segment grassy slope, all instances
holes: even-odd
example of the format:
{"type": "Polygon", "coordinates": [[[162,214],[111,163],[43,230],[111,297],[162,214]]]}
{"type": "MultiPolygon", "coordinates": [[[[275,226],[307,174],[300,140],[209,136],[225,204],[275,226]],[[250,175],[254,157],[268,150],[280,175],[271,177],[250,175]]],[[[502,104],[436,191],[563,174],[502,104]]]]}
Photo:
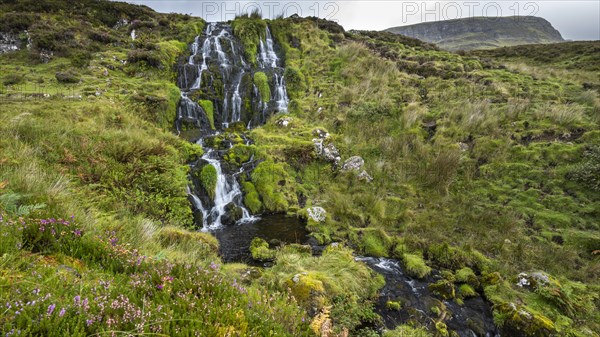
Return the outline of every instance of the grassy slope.
{"type": "MultiPolygon", "coordinates": [[[[403,258],[423,256],[429,265],[449,270],[445,276],[459,286],[452,272],[468,266],[476,271],[480,284],[476,289],[494,302],[497,322],[509,331],[541,336],[550,333],[585,335],[598,333],[596,306],[598,302],[598,212],[597,165],[599,108],[598,93],[584,88],[580,81],[549,75],[541,78],[525,71],[513,70],[492,61],[438,51],[428,46],[408,46],[392,41],[384,34],[343,35],[333,26],[308,20],[279,20],[271,22],[273,34],[284,47],[287,65],[301,72],[304,82],[300,92],[292,92],[292,121],[287,128],[276,125],[277,118],[267,125],[252,132],[261,154],[283,167],[298,183],[295,190],[308,197],[307,206],[320,205],[329,212],[325,223],[308,222],[314,237],[323,243],[343,240],[362,253],[403,258]],[[365,158],[366,170],[375,178],[372,184],[362,183],[352,174],[333,171],[329,163],[312,158],[310,143],[316,127],[326,127],[344,159],[357,154],[365,158]],[[530,290],[516,286],[518,273],[547,272],[553,282],[530,290]]],[[[590,79],[597,75],[594,69],[585,73],[590,79]]],[[[550,73],[555,66],[548,64],[550,73]]]]}
{"type": "Polygon", "coordinates": [[[202,153],[202,149],[178,138],[170,132],[180,91],[174,84],[173,66],[195,35],[202,31],[204,21],[180,15],[161,15],[142,7],[104,2],[90,2],[79,8],[66,3],[20,2],[14,5],[2,4],[3,30],[28,25],[32,40],[31,49],[0,56],[0,71],[4,85],[0,111],[0,300],[3,304],[0,327],[3,334],[60,336],[69,335],[155,333],[167,335],[188,334],[199,331],[207,335],[309,335],[309,323],[303,323],[305,314],[288,294],[261,290],[243,277],[248,267],[221,267],[217,254],[218,244],[212,236],[183,229],[193,221],[185,192],[189,161],[202,153]],[[57,82],[57,72],[77,79],[71,85],[57,82]],[[42,48],[54,54],[47,64],[39,61],[42,48]],[[119,18],[127,18],[131,24],[115,29],[111,28],[119,18]],[[137,40],[131,41],[129,30],[136,28],[137,40]],[[71,39],[61,40],[65,32],[71,39]]]}

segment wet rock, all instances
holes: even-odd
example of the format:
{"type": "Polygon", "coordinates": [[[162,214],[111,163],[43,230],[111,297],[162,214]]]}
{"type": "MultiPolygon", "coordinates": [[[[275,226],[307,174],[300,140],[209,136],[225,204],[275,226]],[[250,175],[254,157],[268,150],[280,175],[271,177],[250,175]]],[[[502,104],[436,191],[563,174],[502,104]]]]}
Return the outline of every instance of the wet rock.
{"type": "Polygon", "coordinates": [[[341,170],[345,172],[350,171],[360,171],[364,165],[364,161],[362,157],[358,156],[353,156],[346,160],[342,166],[341,170]]]}
{"type": "Polygon", "coordinates": [[[326,210],[321,207],[312,207],[307,209],[307,212],[310,220],[311,220],[318,223],[325,221],[327,213],[326,210]]]}
{"type": "Polygon", "coordinates": [[[228,226],[236,225],[234,224],[239,220],[243,218],[243,210],[238,206],[234,203],[231,203],[226,206],[225,207],[225,214],[221,217],[221,221],[223,225],[228,226]]]}

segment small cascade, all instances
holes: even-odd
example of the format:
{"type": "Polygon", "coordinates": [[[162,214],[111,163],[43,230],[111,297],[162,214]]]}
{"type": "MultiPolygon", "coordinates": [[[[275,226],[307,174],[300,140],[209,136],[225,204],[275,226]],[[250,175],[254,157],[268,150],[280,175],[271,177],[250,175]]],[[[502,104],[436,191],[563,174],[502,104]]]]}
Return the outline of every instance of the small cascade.
{"type": "Polygon", "coordinates": [[[260,47],[257,66],[244,59],[244,50],[240,41],[234,35],[230,25],[223,23],[209,23],[202,35],[196,36],[190,47],[190,56],[184,59],[179,66],[178,84],[182,92],[177,111],[176,126],[181,135],[202,145],[206,153],[198,161],[191,164],[192,170],[190,177],[193,183],[188,187],[187,195],[193,209],[197,225],[206,231],[218,229],[235,224],[242,224],[257,221],[243,205],[243,194],[238,179],[252,170],[254,158],[239,167],[222,160],[228,149],[223,149],[223,145],[212,147],[207,145],[213,142],[203,142],[208,137],[215,137],[234,123],[241,123],[249,128],[263,124],[272,113],[286,113],[288,109],[288,100],[284,76],[283,60],[277,55],[275,43],[268,27],[263,38],[258,41],[260,47]],[[217,174],[215,193],[208,193],[200,183],[198,173],[207,165],[213,166],[217,174]],[[268,102],[262,101],[262,97],[254,80],[254,75],[259,71],[267,75],[272,95],[268,102]]]}
{"type": "Polygon", "coordinates": [[[275,99],[277,106],[277,110],[282,113],[287,113],[289,100],[287,94],[287,90],[285,84],[285,80],[283,76],[279,77],[276,73],[275,76],[275,84],[276,88],[275,93],[275,99]]]}
{"type": "Polygon", "coordinates": [[[136,34],[136,30],[134,29],[132,30],[130,35],[132,40],[135,41],[137,36],[136,34]]]}
{"type": "Polygon", "coordinates": [[[260,46],[258,57],[259,64],[261,68],[277,68],[279,59],[274,49],[274,44],[270,30],[267,25],[265,38],[264,42],[261,38],[259,46],[260,46]]]}
{"type": "Polygon", "coordinates": [[[201,158],[214,167],[217,173],[217,178],[214,201],[214,206],[204,218],[203,230],[214,230],[223,227],[223,218],[231,208],[237,209],[241,216],[240,219],[234,219],[239,223],[250,222],[258,219],[251,216],[247,209],[243,206],[242,201],[243,195],[238,182],[234,177],[224,174],[219,159],[214,157],[215,151],[210,150],[201,158]]]}

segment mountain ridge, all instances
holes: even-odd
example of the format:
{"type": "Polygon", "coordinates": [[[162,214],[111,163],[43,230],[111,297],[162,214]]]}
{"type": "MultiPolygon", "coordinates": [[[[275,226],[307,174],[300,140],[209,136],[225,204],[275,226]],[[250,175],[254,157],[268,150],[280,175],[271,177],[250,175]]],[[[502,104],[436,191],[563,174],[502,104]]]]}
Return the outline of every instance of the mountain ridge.
{"type": "Polygon", "coordinates": [[[516,45],[560,42],[564,41],[560,32],[553,27],[550,22],[540,17],[528,16],[496,17],[495,18],[477,17],[431,22],[426,22],[413,25],[393,27],[386,29],[385,31],[403,35],[436,44],[441,48],[453,51],[462,50],[485,49],[516,45]]]}

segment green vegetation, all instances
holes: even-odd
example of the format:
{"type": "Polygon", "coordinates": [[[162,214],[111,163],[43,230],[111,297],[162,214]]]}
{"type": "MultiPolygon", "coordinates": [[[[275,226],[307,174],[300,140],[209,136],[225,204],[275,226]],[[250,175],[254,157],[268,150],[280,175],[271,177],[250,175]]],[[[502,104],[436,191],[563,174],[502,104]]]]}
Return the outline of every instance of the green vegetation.
{"type": "Polygon", "coordinates": [[[244,56],[251,64],[256,65],[257,63],[257,54],[259,47],[260,38],[264,40],[267,26],[266,22],[256,16],[245,16],[237,17],[232,23],[233,32],[240,40],[244,49],[244,56]]]}
{"type": "MultiPolygon", "coordinates": [[[[3,229],[0,244],[0,303],[9,303],[0,324],[3,335],[14,329],[24,335],[91,335],[122,331],[128,334],[189,334],[196,330],[211,335],[373,335],[379,322],[372,303],[384,280],[352,255],[390,256],[401,260],[408,274],[428,280],[436,275],[429,288],[441,298],[459,303],[480,293],[493,304],[495,322],[504,330],[532,336],[560,335],[595,336],[600,332],[598,304],[600,195],[598,186],[600,101],[595,43],[518,47],[516,55],[503,50],[482,53],[453,54],[409,38],[374,32],[346,32],[334,23],[318,19],[288,18],[268,22],[284,56],[291,100],[288,115],[272,117],[265,125],[248,131],[238,124],[204,142],[223,153],[225,166],[238,167],[254,157],[258,166],[248,175],[241,176],[245,204],[252,213],[285,213],[308,219],[310,207],[323,207],[326,217],[306,221],[312,237],[329,247],[317,258],[305,246],[272,244],[256,239],[250,252],[257,260],[272,260],[273,267],[261,270],[238,264],[219,266],[218,245],[212,236],[189,229],[193,217],[186,194],[190,162],[202,156],[202,149],[171,134],[180,93],[175,81],[174,63],[186,57],[185,45],[204,29],[204,21],[183,15],[157,14],[146,7],[103,1],[87,1],[83,3],[20,1],[0,4],[0,29],[18,34],[27,28],[33,47],[0,55],[2,82],[13,91],[2,95],[0,109],[0,224],[3,229]],[[360,156],[372,181],[359,180],[359,172],[341,172],[342,162],[352,156],[360,156]],[[322,141],[329,154],[338,151],[342,161],[315,150],[315,141],[322,141]],[[243,132],[255,142],[245,146],[243,132]]],[[[247,60],[255,62],[258,43],[267,26],[255,16],[231,22],[245,49],[247,60]]],[[[435,307],[440,314],[429,331],[406,325],[384,332],[385,336],[451,335],[442,309],[435,307]]],[[[217,171],[207,164],[197,174],[204,189],[214,198],[217,171]]],[[[215,103],[222,99],[222,93],[214,92],[192,99],[199,101],[214,127],[215,103]]],[[[271,95],[266,74],[259,72],[247,77],[267,100],[271,95]]],[[[391,302],[389,308],[404,310],[411,304],[391,302]]]]}
{"type": "Polygon", "coordinates": [[[270,101],[271,97],[271,92],[269,84],[269,81],[266,74],[263,72],[256,72],[254,75],[254,83],[257,87],[259,91],[261,98],[263,102],[267,102],[270,101]]]}
{"type": "Polygon", "coordinates": [[[218,178],[216,169],[213,165],[207,164],[201,169],[198,177],[200,181],[202,186],[211,198],[213,199],[215,198],[217,179],[218,178]]]}
{"type": "Polygon", "coordinates": [[[209,121],[210,125],[213,130],[215,129],[214,122],[214,109],[213,102],[209,100],[199,100],[198,103],[202,108],[206,114],[207,117],[209,121]]]}

